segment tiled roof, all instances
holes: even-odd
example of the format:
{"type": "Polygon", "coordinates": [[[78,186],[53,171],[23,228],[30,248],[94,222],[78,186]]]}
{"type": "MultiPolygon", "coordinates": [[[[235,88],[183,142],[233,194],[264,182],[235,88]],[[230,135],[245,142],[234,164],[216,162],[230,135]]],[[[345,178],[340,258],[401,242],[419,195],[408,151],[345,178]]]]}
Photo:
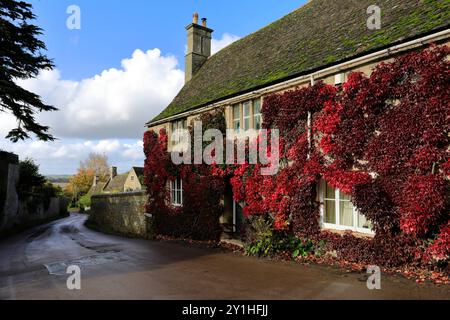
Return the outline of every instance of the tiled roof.
{"type": "Polygon", "coordinates": [[[116,176],[111,180],[109,180],[105,188],[104,187],[104,192],[108,192],[112,193],[119,192],[123,192],[125,183],[128,176],[128,173],[124,174],[120,174],[116,176]]]}
{"type": "Polygon", "coordinates": [[[106,182],[97,182],[96,186],[93,185],[89,191],[89,194],[94,195],[100,194],[104,192],[103,191],[106,185],[106,182]]]}
{"type": "Polygon", "coordinates": [[[210,57],[195,75],[182,89],[169,106],[150,123],[187,111],[191,110],[300,75],[386,47],[393,44],[411,39],[449,27],[450,15],[450,0],[312,0],[300,8],[260,30],[234,43],[210,57]],[[382,18],[382,26],[380,30],[368,30],[367,25],[367,8],[375,4],[381,8],[382,18]]]}
{"type": "Polygon", "coordinates": [[[133,167],[134,170],[138,177],[144,176],[144,168],[142,167],[133,167]]]}

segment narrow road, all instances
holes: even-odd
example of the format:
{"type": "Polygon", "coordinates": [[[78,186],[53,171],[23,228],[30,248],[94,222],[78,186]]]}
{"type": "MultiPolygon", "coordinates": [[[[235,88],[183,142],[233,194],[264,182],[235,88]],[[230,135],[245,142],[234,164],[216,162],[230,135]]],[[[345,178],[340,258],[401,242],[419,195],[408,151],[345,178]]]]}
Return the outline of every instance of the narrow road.
{"type": "Polygon", "coordinates": [[[398,276],[382,275],[382,290],[367,290],[365,274],[345,273],[334,268],[267,261],[206,249],[192,248],[181,245],[124,238],[104,234],[87,229],[83,224],[87,216],[74,214],[69,217],[28,231],[0,242],[0,299],[386,299],[450,299],[450,288],[418,284],[398,276]],[[81,290],[68,290],[66,284],[67,279],[66,268],[70,265],[78,265],[81,269],[81,290]]]}

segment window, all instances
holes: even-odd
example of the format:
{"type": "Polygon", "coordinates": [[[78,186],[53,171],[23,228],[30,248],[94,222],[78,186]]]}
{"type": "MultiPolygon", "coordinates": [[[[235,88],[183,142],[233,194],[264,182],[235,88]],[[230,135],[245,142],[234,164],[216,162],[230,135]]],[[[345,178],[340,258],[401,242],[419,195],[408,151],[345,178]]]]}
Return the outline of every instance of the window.
{"type": "Polygon", "coordinates": [[[253,119],[254,129],[256,130],[260,130],[262,129],[262,125],[261,106],[261,99],[257,99],[253,101],[253,119]]]}
{"type": "Polygon", "coordinates": [[[250,102],[245,102],[243,105],[243,130],[246,131],[250,129],[250,102]]]}
{"type": "Polygon", "coordinates": [[[187,120],[182,120],[178,121],[172,122],[172,129],[171,127],[173,137],[171,137],[172,145],[176,145],[183,142],[184,140],[181,131],[177,131],[180,130],[187,129],[187,120]]]}
{"type": "Polygon", "coordinates": [[[340,86],[343,82],[344,84],[344,73],[340,73],[335,75],[335,85],[340,86]]]}
{"type": "Polygon", "coordinates": [[[323,201],[322,216],[323,225],[328,228],[343,230],[351,230],[364,233],[373,233],[372,229],[372,225],[363,215],[359,214],[357,210],[352,204],[350,195],[345,194],[338,189],[334,189],[324,182],[322,182],[321,189],[321,197],[323,201]]]}
{"type": "Polygon", "coordinates": [[[134,176],[131,176],[130,179],[132,181],[134,181],[134,176]]]}
{"type": "Polygon", "coordinates": [[[183,202],[183,200],[182,179],[178,177],[173,181],[170,181],[170,189],[171,201],[172,205],[177,206],[181,206],[183,202]]]}
{"type": "Polygon", "coordinates": [[[241,126],[241,119],[240,104],[233,106],[233,128],[237,134],[238,133],[239,133],[241,126]]]}

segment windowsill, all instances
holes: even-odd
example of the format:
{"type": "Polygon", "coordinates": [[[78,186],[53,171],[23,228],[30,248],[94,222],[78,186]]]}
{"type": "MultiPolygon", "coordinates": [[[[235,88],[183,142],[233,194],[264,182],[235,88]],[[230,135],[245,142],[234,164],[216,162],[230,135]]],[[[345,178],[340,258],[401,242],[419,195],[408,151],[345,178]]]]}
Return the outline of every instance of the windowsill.
{"type": "Polygon", "coordinates": [[[179,208],[183,206],[182,204],[175,204],[171,203],[171,206],[177,208],[179,208]]]}
{"type": "Polygon", "coordinates": [[[325,231],[341,235],[349,234],[355,237],[360,238],[366,238],[373,239],[375,235],[375,233],[371,232],[361,232],[350,229],[344,230],[346,229],[336,229],[328,227],[322,227],[321,231],[325,231]]]}

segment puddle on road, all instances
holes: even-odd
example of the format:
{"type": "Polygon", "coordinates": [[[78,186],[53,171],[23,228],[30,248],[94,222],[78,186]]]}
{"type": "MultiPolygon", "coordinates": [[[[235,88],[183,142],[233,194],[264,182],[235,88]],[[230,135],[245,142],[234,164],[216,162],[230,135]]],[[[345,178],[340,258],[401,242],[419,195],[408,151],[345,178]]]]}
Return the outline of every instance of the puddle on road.
{"type": "Polygon", "coordinates": [[[67,261],[57,262],[52,263],[44,265],[47,269],[50,275],[66,275],[67,266],[76,265],[81,268],[89,266],[99,265],[116,262],[124,262],[129,259],[123,254],[119,252],[109,252],[103,254],[95,255],[67,261]]]}
{"type": "Polygon", "coordinates": [[[60,227],[60,233],[67,234],[74,233],[78,233],[81,231],[78,228],[72,225],[64,225],[60,227]]]}

